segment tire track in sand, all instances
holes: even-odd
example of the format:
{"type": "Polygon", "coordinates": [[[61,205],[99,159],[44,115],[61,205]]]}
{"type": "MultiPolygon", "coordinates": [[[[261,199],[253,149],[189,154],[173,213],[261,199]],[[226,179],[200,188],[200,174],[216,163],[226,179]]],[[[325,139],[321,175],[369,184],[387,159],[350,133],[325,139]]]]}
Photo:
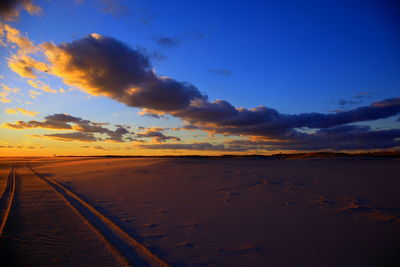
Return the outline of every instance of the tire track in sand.
{"type": "Polygon", "coordinates": [[[7,179],[7,184],[3,193],[0,200],[0,237],[2,234],[5,226],[10,212],[15,192],[15,169],[13,165],[10,169],[10,172],[7,179]]]}
{"type": "MultiPolygon", "coordinates": [[[[4,192],[10,192],[5,199],[12,199],[12,206],[8,210],[7,219],[0,240],[0,258],[1,266],[83,266],[129,266],[128,261],[101,235],[90,225],[81,219],[57,193],[46,182],[39,178],[28,168],[14,166],[9,176],[9,189],[14,185],[14,190],[8,189],[4,192]]],[[[7,205],[2,208],[11,206],[7,205]]]]}
{"type": "Polygon", "coordinates": [[[28,166],[36,176],[42,179],[54,189],[74,210],[80,214],[82,218],[95,228],[116,248],[125,256],[127,260],[135,266],[168,267],[169,265],[159,258],[127,233],[121,228],[85,201],[58,182],[41,174],[30,166],[28,166]]]}

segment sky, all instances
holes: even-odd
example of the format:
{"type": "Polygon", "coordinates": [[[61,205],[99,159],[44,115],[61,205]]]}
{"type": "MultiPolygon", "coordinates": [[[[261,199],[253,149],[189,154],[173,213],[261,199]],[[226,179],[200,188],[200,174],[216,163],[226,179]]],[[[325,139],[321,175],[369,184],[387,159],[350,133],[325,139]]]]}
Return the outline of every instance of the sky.
{"type": "Polygon", "coordinates": [[[263,154],[317,151],[363,151],[400,149],[400,20],[398,16],[400,5],[394,1],[323,1],[317,0],[245,1],[65,0],[5,0],[0,5],[0,156],[105,155],[178,155],[263,154]]]}

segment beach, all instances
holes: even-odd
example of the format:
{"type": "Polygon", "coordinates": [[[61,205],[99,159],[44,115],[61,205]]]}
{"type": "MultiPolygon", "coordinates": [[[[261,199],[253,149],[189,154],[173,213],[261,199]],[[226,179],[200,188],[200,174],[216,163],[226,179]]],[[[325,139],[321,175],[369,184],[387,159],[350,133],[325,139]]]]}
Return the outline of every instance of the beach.
{"type": "Polygon", "coordinates": [[[32,263],[44,263],[60,266],[75,265],[117,266],[135,264],[135,259],[126,254],[138,253],[139,264],[148,265],[148,254],[143,256],[136,245],[143,247],[157,260],[150,264],[164,264],[171,266],[395,266],[399,261],[396,252],[400,238],[399,160],[393,159],[323,158],[289,159],[238,158],[125,158],[66,157],[61,158],[29,158],[16,161],[2,158],[1,185],[5,185],[9,166],[14,165],[16,173],[15,196],[2,238],[2,251],[6,248],[9,262],[19,263],[25,259],[32,263]],[[89,206],[89,212],[75,203],[58,186],[64,187],[81,201],[89,206]],[[96,219],[103,216],[115,234],[103,233],[96,219]],[[131,252],[118,245],[118,237],[134,248],[131,252]],[[130,236],[128,241],[121,237],[118,229],[130,236]],[[36,225],[32,218],[41,218],[36,225]],[[55,186],[43,179],[56,182],[55,186]]]}

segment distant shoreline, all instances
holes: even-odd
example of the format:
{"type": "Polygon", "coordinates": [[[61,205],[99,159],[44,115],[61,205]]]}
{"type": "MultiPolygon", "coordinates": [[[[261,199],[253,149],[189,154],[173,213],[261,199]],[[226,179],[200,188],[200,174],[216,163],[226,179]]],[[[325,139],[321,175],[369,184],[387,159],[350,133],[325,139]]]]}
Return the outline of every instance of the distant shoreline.
{"type": "MultiPolygon", "coordinates": [[[[321,152],[299,153],[282,153],[267,155],[258,154],[242,155],[233,155],[228,154],[224,155],[151,155],[147,156],[141,155],[80,155],[82,156],[74,155],[58,155],[54,157],[50,156],[49,158],[79,157],[85,157],[108,158],[210,158],[214,159],[235,158],[249,158],[272,159],[296,159],[319,158],[400,158],[400,151],[382,151],[380,152],[370,152],[354,153],[332,152],[321,152]]],[[[47,156],[16,156],[15,158],[21,158],[25,157],[34,158],[42,158],[47,156]]],[[[11,158],[1,156],[0,158],[11,158]]]]}

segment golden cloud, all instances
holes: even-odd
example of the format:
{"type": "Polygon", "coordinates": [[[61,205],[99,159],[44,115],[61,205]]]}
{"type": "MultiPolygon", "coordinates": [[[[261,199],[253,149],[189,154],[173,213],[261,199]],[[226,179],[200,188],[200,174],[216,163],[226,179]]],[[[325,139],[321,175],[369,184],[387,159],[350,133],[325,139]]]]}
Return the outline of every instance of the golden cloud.
{"type": "Polygon", "coordinates": [[[30,85],[34,88],[41,90],[45,92],[53,93],[57,93],[59,91],[50,88],[50,86],[39,80],[33,81],[35,80],[28,80],[28,84],[30,85]]]}
{"type": "Polygon", "coordinates": [[[7,108],[5,111],[5,113],[10,114],[15,114],[19,112],[20,114],[33,117],[37,116],[39,113],[39,112],[27,110],[23,108],[7,108]]]}

